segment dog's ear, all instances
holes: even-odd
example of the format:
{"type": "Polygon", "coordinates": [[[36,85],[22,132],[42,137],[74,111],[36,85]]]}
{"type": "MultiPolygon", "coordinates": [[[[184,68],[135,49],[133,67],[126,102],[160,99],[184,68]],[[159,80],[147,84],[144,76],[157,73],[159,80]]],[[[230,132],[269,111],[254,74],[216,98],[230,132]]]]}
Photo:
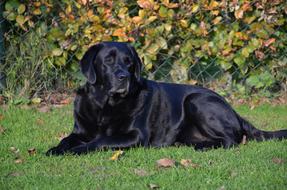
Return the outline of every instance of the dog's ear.
{"type": "Polygon", "coordinates": [[[135,72],[134,70],[135,74],[134,72],[136,78],[139,82],[140,78],[140,76],[142,69],[142,63],[134,47],[129,44],[128,43],[128,47],[133,57],[135,68],[135,72]]]}
{"type": "Polygon", "coordinates": [[[102,49],[103,45],[104,44],[100,43],[95,45],[94,45],[90,47],[84,55],[80,62],[80,65],[81,71],[83,74],[87,79],[89,83],[94,84],[96,81],[96,75],[94,63],[96,57],[99,51],[102,49]]]}

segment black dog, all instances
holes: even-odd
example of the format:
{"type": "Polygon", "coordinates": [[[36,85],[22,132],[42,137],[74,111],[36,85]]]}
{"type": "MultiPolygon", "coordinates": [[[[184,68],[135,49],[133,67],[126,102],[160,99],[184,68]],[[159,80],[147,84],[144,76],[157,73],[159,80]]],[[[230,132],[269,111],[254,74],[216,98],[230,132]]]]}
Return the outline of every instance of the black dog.
{"type": "Polygon", "coordinates": [[[73,132],[67,137],[62,140],[59,145],[49,150],[46,155],[67,153],[79,154],[100,149],[111,148],[125,148],[137,146],[152,146],[159,147],[172,145],[177,142],[181,144],[192,145],[197,149],[213,148],[222,147],[227,148],[238,145],[245,135],[248,139],[254,139],[258,141],[272,139],[282,139],[287,137],[287,130],[268,132],[262,131],[255,128],[245,120],[240,117],[223,98],[214,92],[208,89],[196,86],[163,83],[159,83],[141,78],[140,76],[142,64],[134,48],[127,43],[109,42],[104,42],[93,46],[86,52],[80,63],[81,71],[88,80],[86,84],[77,91],[77,95],[74,104],[74,116],[75,122],[73,132]]]}

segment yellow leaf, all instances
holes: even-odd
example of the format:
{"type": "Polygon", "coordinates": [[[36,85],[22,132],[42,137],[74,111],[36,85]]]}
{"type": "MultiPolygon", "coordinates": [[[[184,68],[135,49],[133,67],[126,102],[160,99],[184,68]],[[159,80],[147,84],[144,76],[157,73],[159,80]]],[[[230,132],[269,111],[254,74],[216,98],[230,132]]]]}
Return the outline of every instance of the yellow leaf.
{"type": "Polygon", "coordinates": [[[146,14],[146,11],[144,10],[139,10],[138,15],[140,16],[138,17],[144,18],[146,14]]]}
{"type": "Polygon", "coordinates": [[[164,27],[167,32],[170,32],[172,28],[172,25],[170,24],[165,24],[164,27]]]}
{"type": "Polygon", "coordinates": [[[238,19],[244,18],[243,17],[244,13],[243,9],[239,9],[237,10],[236,10],[234,14],[237,20],[238,19]]]}
{"type": "Polygon", "coordinates": [[[182,19],[181,21],[180,19],[180,24],[183,28],[187,28],[188,27],[188,23],[187,20],[182,19]]]}
{"type": "Polygon", "coordinates": [[[30,101],[34,104],[38,104],[41,103],[42,99],[40,98],[34,98],[30,101]]]}
{"type": "Polygon", "coordinates": [[[19,25],[23,25],[25,23],[25,19],[23,15],[18,15],[17,14],[16,21],[19,25]]]}
{"type": "Polygon", "coordinates": [[[33,3],[35,7],[40,7],[41,6],[41,2],[35,2],[33,3]]]}
{"type": "Polygon", "coordinates": [[[38,8],[34,10],[33,13],[35,15],[41,15],[42,11],[41,13],[41,10],[38,8]]]}
{"type": "Polygon", "coordinates": [[[84,5],[88,4],[87,3],[87,0],[80,0],[79,2],[84,5]]]}
{"type": "Polygon", "coordinates": [[[222,19],[222,18],[223,17],[219,16],[217,17],[212,21],[214,25],[218,24],[222,19]]]}
{"type": "Polygon", "coordinates": [[[127,36],[126,35],[124,30],[122,29],[124,28],[118,28],[120,29],[116,29],[113,33],[112,36],[123,37],[127,36]]]}
{"type": "Polygon", "coordinates": [[[18,12],[18,14],[23,14],[25,12],[26,8],[27,7],[23,4],[20,4],[17,10],[18,12]]]}
{"type": "Polygon", "coordinates": [[[169,0],[162,0],[162,3],[168,8],[172,8],[170,9],[174,8],[177,8],[179,6],[178,3],[170,3],[169,0]]]}
{"type": "Polygon", "coordinates": [[[147,19],[147,23],[150,23],[156,20],[158,18],[155,16],[151,16],[147,19]]]}
{"type": "Polygon", "coordinates": [[[133,23],[138,24],[141,22],[142,22],[142,18],[140,16],[136,16],[132,18],[133,23]]]}
{"type": "Polygon", "coordinates": [[[124,152],[122,150],[118,150],[117,151],[116,150],[112,156],[111,158],[110,156],[110,160],[114,161],[119,159],[120,156],[123,155],[124,152]]]}
{"type": "Polygon", "coordinates": [[[209,5],[209,9],[211,10],[218,7],[219,5],[220,4],[216,1],[212,0],[209,5]]]}
{"type": "Polygon", "coordinates": [[[62,55],[63,51],[63,50],[59,48],[56,48],[52,50],[52,55],[57,56],[58,56],[62,55]]]}
{"type": "Polygon", "coordinates": [[[72,8],[70,4],[69,4],[66,9],[66,11],[65,9],[66,14],[70,14],[72,12],[72,8]]]}
{"type": "Polygon", "coordinates": [[[141,8],[146,9],[154,9],[155,5],[154,1],[152,0],[138,0],[137,3],[141,8]]]}
{"type": "Polygon", "coordinates": [[[214,10],[210,12],[212,13],[210,14],[217,16],[219,14],[219,10],[214,10]]]}
{"type": "Polygon", "coordinates": [[[194,4],[192,7],[192,8],[191,12],[194,13],[198,11],[199,9],[199,5],[198,4],[194,4]]]}

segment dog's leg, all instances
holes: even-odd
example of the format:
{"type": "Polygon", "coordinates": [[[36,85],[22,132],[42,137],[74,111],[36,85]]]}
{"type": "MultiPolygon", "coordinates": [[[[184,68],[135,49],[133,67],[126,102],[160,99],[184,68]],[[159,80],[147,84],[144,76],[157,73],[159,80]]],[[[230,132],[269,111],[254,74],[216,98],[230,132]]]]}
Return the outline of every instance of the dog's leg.
{"type": "Polygon", "coordinates": [[[58,146],[52,148],[48,150],[46,154],[47,156],[52,155],[61,155],[63,154],[73,147],[78,146],[84,143],[81,141],[78,135],[73,133],[63,139],[62,139],[58,146]]]}
{"type": "Polygon", "coordinates": [[[69,150],[69,152],[76,154],[81,154],[96,150],[110,148],[123,148],[132,147],[140,144],[139,132],[137,130],[133,130],[128,133],[122,134],[115,136],[104,136],[96,139],[88,143],[77,146],[69,150]]]}

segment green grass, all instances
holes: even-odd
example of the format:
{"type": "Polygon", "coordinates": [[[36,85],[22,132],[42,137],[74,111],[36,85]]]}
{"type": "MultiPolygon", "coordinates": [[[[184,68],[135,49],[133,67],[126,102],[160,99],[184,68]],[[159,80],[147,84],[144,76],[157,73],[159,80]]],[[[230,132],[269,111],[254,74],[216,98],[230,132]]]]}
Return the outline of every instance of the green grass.
{"type": "MultiPolygon", "coordinates": [[[[157,149],[136,148],[125,151],[124,155],[117,161],[108,160],[113,154],[112,150],[92,153],[81,156],[71,156],[48,157],[44,155],[47,150],[59,142],[59,136],[63,133],[69,133],[72,128],[72,106],[55,109],[47,113],[41,113],[34,109],[22,109],[14,107],[6,109],[1,108],[0,113],[5,117],[0,120],[0,125],[6,129],[4,133],[0,134],[0,189],[39,189],[43,190],[58,189],[103,189],[107,190],[120,189],[149,189],[149,184],[156,184],[162,189],[178,190],[195,189],[280,189],[287,189],[287,141],[251,142],[229,150],[220,149],[203,152],[198,152],[190,147],[172,147],[157,149]],[[171,168],[157,168],[156,161],[162,158],[170,158],[177,161],[176,166],[171,168]],[[179,164],[181,159],[189,159],[200,166],[197,168],[189,167],[185,168],[179,164]],[[15,154],[9,147],[15,147],[20,150],[20,158],[24,162],[15,164],[15,154]],[[135,169],[142,169],[146,172],[145,176],[136,175],[135,169]],[[36,148],[36,155],[28,155],[29,148],[36,148]]],[[[287,128],[287,106],[273,106],[264,105],[251,110],[246,106],[237,107],[237,111],[251,121],[259,128],[266,130],[271,130],[287,128]]]]}

